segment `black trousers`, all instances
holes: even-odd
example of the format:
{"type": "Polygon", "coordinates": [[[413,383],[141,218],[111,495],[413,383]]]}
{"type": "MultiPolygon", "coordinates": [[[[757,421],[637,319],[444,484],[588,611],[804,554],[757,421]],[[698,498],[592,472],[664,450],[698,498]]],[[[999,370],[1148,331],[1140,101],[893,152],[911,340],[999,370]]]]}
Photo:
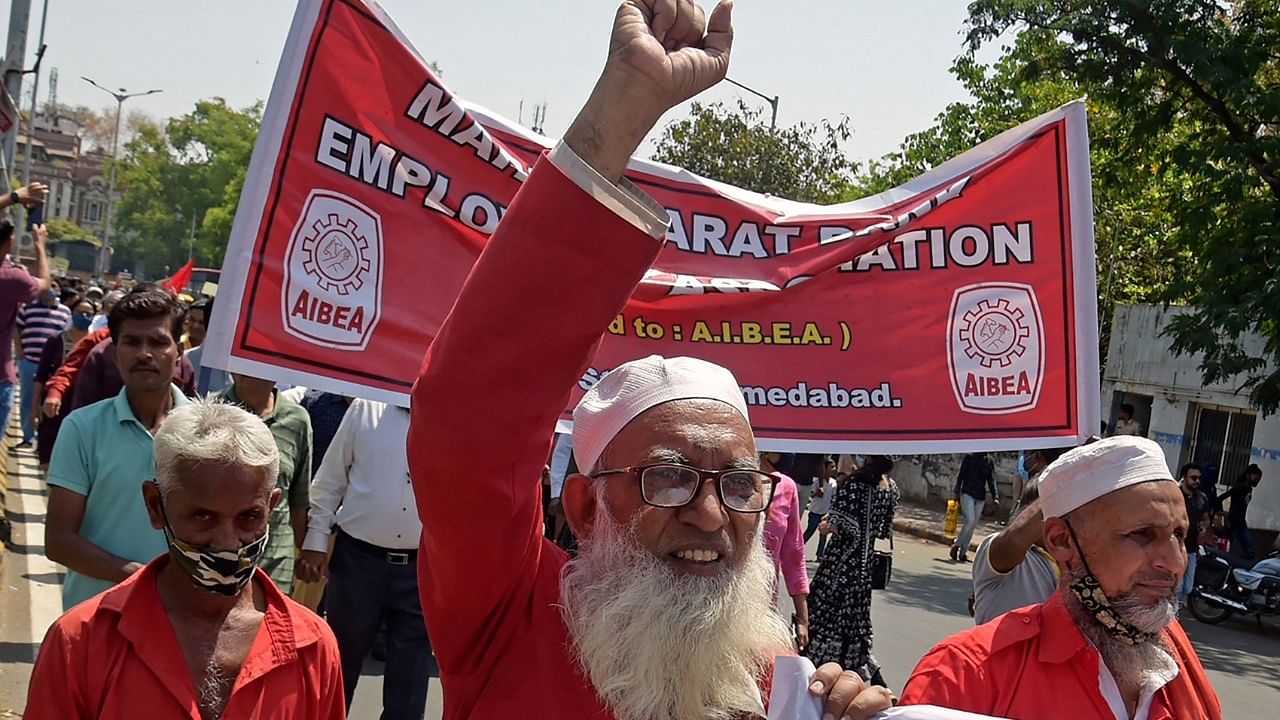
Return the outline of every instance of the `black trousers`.
{"type": "Polygon", "coordinates": [[[434,662],[419,599],[416,561],[397,564],[338,529],[332,554],[326,598],[326,617],[337,639],[342,662],[346,705],[349,711],[363,664],[381,627],[386,626],[386,666],[384,674],[382,720],[422,720],[425,713],[428,684],[434,662]]]}

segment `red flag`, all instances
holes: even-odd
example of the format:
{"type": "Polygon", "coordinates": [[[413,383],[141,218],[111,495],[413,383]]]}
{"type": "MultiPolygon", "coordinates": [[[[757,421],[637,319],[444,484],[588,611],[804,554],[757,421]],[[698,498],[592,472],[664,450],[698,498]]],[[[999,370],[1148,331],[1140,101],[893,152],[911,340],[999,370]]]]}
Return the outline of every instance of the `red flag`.
{"type": "Polygon", "coordinates": [[[175,294],[179,294],[190,284],[194,265],[194,260],[190,260],[169,278],[161,282],[161,286],[175,294]]]}

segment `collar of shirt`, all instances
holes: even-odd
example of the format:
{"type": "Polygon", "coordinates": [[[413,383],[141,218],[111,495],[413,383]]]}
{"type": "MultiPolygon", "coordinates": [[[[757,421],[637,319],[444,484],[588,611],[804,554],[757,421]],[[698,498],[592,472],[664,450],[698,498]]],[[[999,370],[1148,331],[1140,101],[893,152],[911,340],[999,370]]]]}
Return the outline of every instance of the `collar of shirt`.
{"type": "Polygon", "coordinates": [[[1161,666],[1145,670],[1143,682],[1133,716],[1128,716],[1126,707],[1117,682],[1107,666],[1099,661],[1099,690],[1118,720],[1147,720],[1156,693],[1162,688],[1176,678],[1179,672],[1176,662],[1167,654],[1162,656],[1161,666]]]}
{"type": "MultiPolygon", "coordinates": [[[[132,646],[137,655],[160,679],[173,696],[185,704],[194,694],[191,678],[177,638],[177,632],[162,604],[158,589],[158,574],[169,561],[168,555],[162,555],[105,595],[100,606],[102,610],[115,612],[119,615],[118,628],[120,633],[132,646]],[[159,628],[170,628],[168,633],[159,628]]],[[[289,605],[266,573],[259,568],[255,572],[255,586],[263,592],[266,608],[262,624],[237,677],[232,693],[266,674],[272,669],[297,661],[299,649],[319,641],[320,637],[313,627],[296,616],[301,609],[289,605]]]]}
{"type": "MultiPolygon", "coordinates": [[[[132,409],[127,396],[127,388],[120,391],[113,400],[115,410],[120,423],[133,423],[149,433],[151,432],[136,417],[132,409]]],[[[170,383],[170,389],[173,400],[173,408],[188,404],[190,402],[177,387],[170,383]]]]}

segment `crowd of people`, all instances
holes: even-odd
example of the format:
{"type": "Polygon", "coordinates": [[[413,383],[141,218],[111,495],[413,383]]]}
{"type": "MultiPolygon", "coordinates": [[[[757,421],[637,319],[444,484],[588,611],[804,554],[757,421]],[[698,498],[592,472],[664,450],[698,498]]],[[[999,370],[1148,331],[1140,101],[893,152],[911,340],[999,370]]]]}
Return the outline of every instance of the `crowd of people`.
{"type": "MultiPolygon", "coordinates": [[[[512,204],[427,354],[409,407],[300,388],[208,367],[202,349],[214,302],[184,303],[160,286],[69,293],[52,283],[39,226],[34,270],[0,267],[0,332],[20,332],[23,436],[48,464],[47,554],[67,568],[61,617],[48,631],[31,676],[26,718],[344,718],[368,654],[385,657],[382,719],[422,719],[431,674],[442,677],[448,718],[732,719],[764,717],[776,658],[801,653],[813,664],[805,689],[824,718],[866,718],[893,705],[926,705],[1002,718],[1222,718],[1220,703],[1175,615],[1191,542],[1209,506],[1190,465],[1176,482],[1155,442],[1123,434],[1068,450],[1030,451],[1021,463],[1028,476],[1009,526],[980,543],[974,565],[976,628],[942,640],[892,692],[872,649],[871,592],[884,578],[876,541],[890,539],[900,494],[887,456],[791,456],[758,449],[738,382],[729,370],[704,360],[653,356],[621,364],[586,392],[573,411],[572,458],[557,499],[549,496],[553,428],[596,343],[658,253],[668,219],[664,210],[621,177],[628,159],[662,113],[724,78],[732,42],[731,3],[721,2],[708,17],[690,0],[627,0],[617,12],[608,62],[592,95],[560,144],[541,159],[512,204]],[[804,544],[821,535],[812,579],[804,544]],[[790,623],[776,611],[783,592],[796,608],[790,623]],[[529,282],[539,282],[540,307],[529,307],[529,282]]],[[[967,457],[956,486],[966,517],[951,557],[965,560],[982,506],[996,491],[989,457],[967,457]]],[[[1227,491],[1244,505],[1260,471],[1227,491]]],[[[37,186],[14,193],[9,202],[39,201],[37,186]]],[[[0,255],[12,244],[13,228],[0,221],[0,255]]],[[[19,381],[10,360],[0,399],[19,381]]]]}

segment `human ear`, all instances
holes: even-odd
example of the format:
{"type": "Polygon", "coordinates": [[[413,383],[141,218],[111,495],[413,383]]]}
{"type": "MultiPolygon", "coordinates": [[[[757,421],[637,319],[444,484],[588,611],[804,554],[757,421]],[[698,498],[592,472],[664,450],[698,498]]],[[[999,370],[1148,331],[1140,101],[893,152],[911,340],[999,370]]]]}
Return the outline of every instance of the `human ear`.
{"type": "Polygon", "coordinates": [[[591,479],[579,473],[575,473],[566,477],[562,489],[561,502],[567,522],[576,537],[581,538],[589,537],[594,527],[596,513],[600,510],[594,483],[591,479]]]}
{"type": "Polygon", "coordinates": [[[1066,567],[1068,561],[1077,555],[1076,548],[1072,540],[1070,531],[1065,520],[1059,517],[1044,519],[1043,540],[1045,549],[1053,556],[1060,566],[1066,567]]]}
{"type": "Polygon", "coordinates": [[[162,530],[165,524],[164,520],[164,516],[161,510],[161,504],[162,500],[158,485],[152,481],[147,481],[142,484],[142,491],[148,514],[150,523],[155,530],[162,530]]]}

